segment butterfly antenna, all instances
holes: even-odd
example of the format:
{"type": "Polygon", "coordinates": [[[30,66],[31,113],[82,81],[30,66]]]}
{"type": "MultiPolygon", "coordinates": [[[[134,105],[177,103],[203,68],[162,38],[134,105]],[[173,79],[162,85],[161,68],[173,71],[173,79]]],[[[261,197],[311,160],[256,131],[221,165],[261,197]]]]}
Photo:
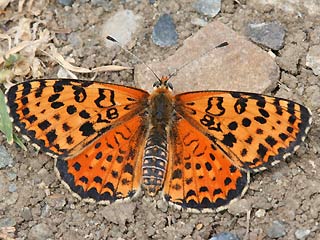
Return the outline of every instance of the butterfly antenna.
{"type": "Polygon", "coordinates": [[[115,43],[118,46],[127,53],[133,57],[139,62],[141,63],[149,69],[153,74],[160,83],[161,81],[161,80],[155,72],[142,60],[134,54],[121,45],[121,43],[119,42],[114,38],[109,35],[105,38],[108,40],[115,43]]]}
{"type": "MultiPolygon", "coordinates": [[[[168,80],[172,77],[177,74],[177,72],[184,68],[185,67],[190,64],[194,61],[194,59],[192,60],[187,62],[173,72],[169,74],[168,79],[168,80]]],[[[227,42],[222,42],[222,43],[218,45],[213,48],[214,49],[225,47],[229,45],[229,43],[227,42]]],[[[206,52],[202,54],[197,58],[202,58],[204,56],[208,54],[208,52],[206,52]]]]}

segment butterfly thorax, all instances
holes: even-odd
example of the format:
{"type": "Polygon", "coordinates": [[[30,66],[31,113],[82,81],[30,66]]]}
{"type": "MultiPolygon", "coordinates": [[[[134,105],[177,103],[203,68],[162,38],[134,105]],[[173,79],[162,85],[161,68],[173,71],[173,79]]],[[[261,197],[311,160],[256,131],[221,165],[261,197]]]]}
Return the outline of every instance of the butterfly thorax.
{"type": "Polygon", "coordinates": [[[144,152],[143,163],[143,184],[146,191],[149,196],[154,196],[162,186],[164,181],[165,175],[168,159],[168,138],[170,126],[170,121],[172,120],[173,108],[173,100],[171,92],[164,88],[160,88],[156,89],[150,97],[149,106],[150,126],[147,138],[144,152]]]}

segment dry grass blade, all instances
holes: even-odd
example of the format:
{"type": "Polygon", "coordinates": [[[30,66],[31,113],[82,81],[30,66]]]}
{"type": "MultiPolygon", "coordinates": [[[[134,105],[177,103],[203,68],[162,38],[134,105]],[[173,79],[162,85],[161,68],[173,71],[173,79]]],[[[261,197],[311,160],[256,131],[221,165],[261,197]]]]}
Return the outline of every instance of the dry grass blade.
{"type": "Polygon", "coordinates": [[[93,73],[97,72],[114,71],[119,71],[131,69],[133,68],[129,67],[128,67],[113,65],[102,66],[91,69],[82,67],[75,66],[70,63],[64,59],[62,55],[57,52],[55,48],[51,48],[51,52],[49,53],[43,50],[41,50],[43,53],[50,57],[54,59],[65,69],[69,71],[80,73],[93,73]]]}

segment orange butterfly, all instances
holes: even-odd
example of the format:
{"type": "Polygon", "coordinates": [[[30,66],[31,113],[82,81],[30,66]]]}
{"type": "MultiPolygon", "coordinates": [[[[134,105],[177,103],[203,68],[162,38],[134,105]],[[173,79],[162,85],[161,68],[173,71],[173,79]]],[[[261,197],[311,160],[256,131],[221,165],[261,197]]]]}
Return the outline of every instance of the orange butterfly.
{"type": "Polygon", "coordinates": [[[114,84],[87,81],[63,79],[34,80],[15,85],[7,91],[7,102],[10,114],[16,127],[43,151],[56,159],[56,168],[59,175],[71,191],[81,198],[109,203],[137,196],[142,186],[150,197],[162,190],[164,199],[177,206],[200,211],[223,207],[243,194],[247,188],[250,173],[263,170],[277,163],[294,152],[305,138],[311,123],[311,112],[302,105],[288,100],[251,93],[219,91],[205,91],[191,92],[173,95],[172,86],[164,76],[154,84],[154,92],[150,94],[143,90],[114,84]]]}

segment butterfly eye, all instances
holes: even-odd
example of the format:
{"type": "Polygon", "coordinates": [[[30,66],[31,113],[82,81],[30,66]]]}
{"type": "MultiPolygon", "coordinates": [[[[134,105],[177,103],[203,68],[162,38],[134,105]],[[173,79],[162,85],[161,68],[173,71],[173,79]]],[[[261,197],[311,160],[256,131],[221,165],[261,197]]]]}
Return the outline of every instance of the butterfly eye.
{"type": "Polygon", "coordinates": [[[169,83],[168,81],[167,86],[170,90],[173,90],[173,84],[170,82],[169,83]]]}
{"type": "Polygon", "coordinates": [[[153,88],[157,88],[160,87],[161,83],[160,82],[156,82],[153,84],[153,88]]]}

